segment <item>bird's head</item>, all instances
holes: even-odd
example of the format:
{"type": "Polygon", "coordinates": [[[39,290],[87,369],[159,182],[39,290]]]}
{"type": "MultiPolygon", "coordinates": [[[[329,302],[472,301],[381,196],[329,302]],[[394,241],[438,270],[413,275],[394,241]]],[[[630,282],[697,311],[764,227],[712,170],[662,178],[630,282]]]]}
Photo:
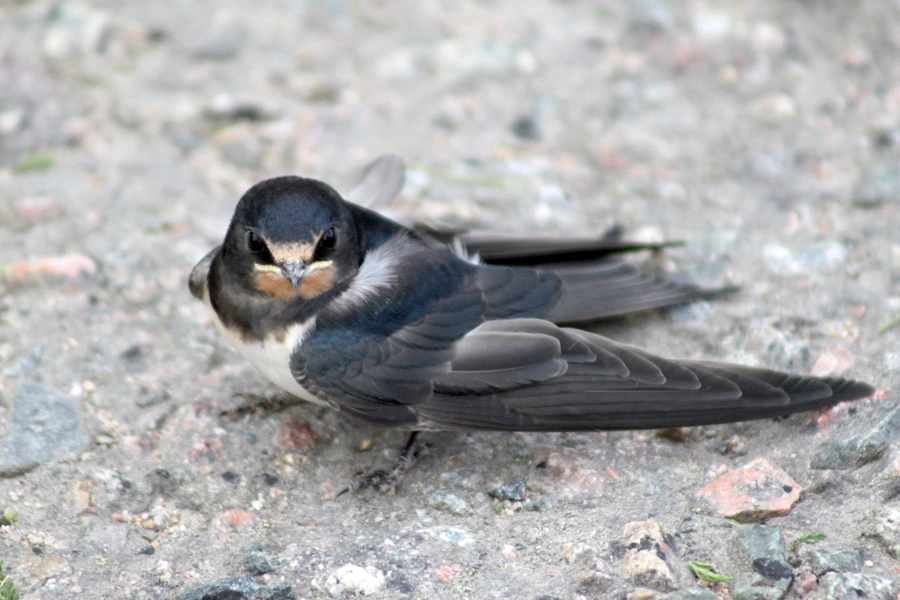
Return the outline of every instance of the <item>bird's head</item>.
{"type": "Polygon", "coordinates": [[[328,291],[358,271],[360,260],[359,234],[350,210],[336,191],[319,181],[297,177],[281,177],[263,181],[250,188],[239,201],[221,250],[222,263],[231,278],[253,293],[281,301],[310,300],[328,291]]]}

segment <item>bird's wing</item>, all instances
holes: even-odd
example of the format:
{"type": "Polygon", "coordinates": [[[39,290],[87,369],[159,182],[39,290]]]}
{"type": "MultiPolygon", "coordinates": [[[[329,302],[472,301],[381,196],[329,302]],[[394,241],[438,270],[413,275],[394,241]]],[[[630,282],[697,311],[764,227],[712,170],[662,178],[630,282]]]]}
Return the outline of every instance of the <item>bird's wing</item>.
{"type": "Polygon", "coordinates": [[[574,323],[608,318],[649,309],[675,305],[713,297],[736,291],[737,287],[706,288],[644,273],[617,254],[648,249],[654,251],[681,244],[677,242],[645,243],[622,240],[618,236],[553,238],[537,236],[529,237],[475,231],[462,233],[459,237],[466,249],[478,255],[479,259],[487,264],[531,266],[554,272],[563,282],[561,299],[545,317],[556,323],[574,323]]]}
{"type": "Polygon", "coordinates": [[[435,379],[432,399],[414,407],[422,429],[489,429],[547,431],[660,428],[718,423],[782,416],[872,394],[872,388],[866,384],[838,378],[806,377],[728,364],[668,360],[601,336],[576,329],[561,328],[538,318],[486,322],[457,344],[451,370],[435,379]]]}
{"type": "Polygon", "coordinates": [[[405,183],[405,165],[402,158],[394,154],[381,155],[367,167],[361,179],[354,188],[344,195],[345,199],[355,204],[374,210],[381,210],[387,207],[400,193],[405,183]]]}
{"type": "Polygon", "coordinates": [[[423,245],[417,255],[409,255],[396,265],[395,279],[403,284],[381,290],[377,295],[352,307],[326,311],[318,318],[315,332],[303,341],[292,357],[292,372],[300,384],[349,412],[387,424],[404,424],[415,416],[408,407],[430,400],[435,382],[452,371],[454,358],[462,347],[470,358],[480,345],[461,340],[487,319],[536,315],[546,311],[558,296],[560,281],[551,274],[529,269],[471,266],[423,245]]]}

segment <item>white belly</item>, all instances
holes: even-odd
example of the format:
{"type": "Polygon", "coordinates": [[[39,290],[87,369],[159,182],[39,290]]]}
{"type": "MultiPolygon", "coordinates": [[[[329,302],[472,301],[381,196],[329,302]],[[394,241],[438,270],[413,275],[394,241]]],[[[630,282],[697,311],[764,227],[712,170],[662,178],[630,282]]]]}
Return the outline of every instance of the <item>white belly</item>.
{"type": "Polygon", "coordinates": [[[290,371],[290,356],[293,350],[299,346],[305,336],[314,328],[315,320],[311,319],[306,322],[293,326],[286,331],[284,342],[279,342],[272,336],[261,342],[246,342],[222,326],[218,319],[214,320],[237,351],[248,360],[271,382],[283,390],[304,400],[319,404],[325,404],[325,402],[308,391],[297,382],[290,371]]]}

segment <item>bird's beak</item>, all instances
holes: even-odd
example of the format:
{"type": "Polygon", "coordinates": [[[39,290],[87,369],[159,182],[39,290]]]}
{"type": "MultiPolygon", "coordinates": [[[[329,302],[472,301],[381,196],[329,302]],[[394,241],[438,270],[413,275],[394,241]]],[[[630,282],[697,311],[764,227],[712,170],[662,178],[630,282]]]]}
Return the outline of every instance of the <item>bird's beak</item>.
{"type": "Polygon", "coordinates": [[[280,264],[280,269],[283,276],[289,280],[294,288],[296,288],[301,280],[308,273],[308,265],[302,262],[288,262],[280,264]]]}

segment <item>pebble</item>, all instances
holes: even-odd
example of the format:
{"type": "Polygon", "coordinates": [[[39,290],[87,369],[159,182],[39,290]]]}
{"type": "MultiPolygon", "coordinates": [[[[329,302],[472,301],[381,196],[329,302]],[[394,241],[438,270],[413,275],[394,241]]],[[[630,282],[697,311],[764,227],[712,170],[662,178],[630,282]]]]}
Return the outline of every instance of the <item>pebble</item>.
{"type": "Polygon", "coordinates": [[[56,257],[40,258],[29,259],[15,262],[3,267],[3,274],[8,281],[20,281],[35,277],[45,276],[50,277],[61,277],[73,279],[81,275],[93,276],[97,273],[98,267],[95,261],[82,254],[74,253],[56,257]]]}
{"type": "Polygon", "coordinates": [[[896,559],[900,559],[900,509],[892,507],[883,506],[877,508],[871,513],[874,518],[875,524],[871,530],[862,534],[874,539],[881,544],[887,553],[892,557],[896,559]]]}
{"type": "Polygon", "coordinates": [[[774,242],[765,245],[761,251],[765,266],[770,272],[783,276],[798,275],[808,276],[812,272],[821,268],[831,268],[846,264],[847,251],[846,247],[838,242],[831,241],[813,244],[794,253],[784,245],[774,242]]]}
{"type": "Polygon", "coordinates": [[[293,600],[297,598],[289,585],[267,586],[261,584],[250,578],[227,578],[208,584],[178,595],[176,600],[293,600]]]}
{"type": "Polygon", "coordinates": [[[540,131],[535,118],[529,115],[524,115],[516,118],[510,126],[511,132],[518,138],[527,141],[534,141],[539,140],[541,136],[540,131]]]}
{"type": "Polygon", "coordinates": [[[865,208],[874,208],[880,206],[886,201],[895,201],[900,195],[900,161],[895,157],[871,163],[860,177],[853,195],[853,204],[865,208]]]}
{"type": "Polygon", "coordinates": [[[751,574],[738,575],[733,587],[732,596],[734,600],[752,600],[769,599],[776,600],[782,598],[793,580],[793,573],[785,553],[785,542],[783,534],[779,531],[764,525],[756,524],[739,529],[736,539],[736,549],[739,556],[738,564],[748,563],[752,570],[751,574]]]}
{"type": "Polygon", "coordinates": [[[874,483],[873,488],[878,491],[882,500],[887,500],[900,495],[900,457],[897,457],[881,472],[874,478],[874,483]]]}
{"type": "Polygon", "coordinates": [[[332,573],[328,578],[326,585],[329,593],[333,596],[339,596],[345,594],[356,594],[369,595],[379,590],[385,584],[385,576],[382,571],[374,567],[362,567],[355,565],[349,564],[341,567],[332,573]]]}
{"type": "Polygon", "coordinates": [[[863,565],[863,555],[859,549],[841,549],[837,550],[825,548],[812,548],[806,547],[800,553],[801,557],[808,565],[811,571],[818,577],[828,572],[836,572],[843,573],[860,571],[863,565]]]}
{"type": "Polygon", "coordinates": [[[322,442],[321,438],[313,432],[308,423],[290,415],[285,417],[280,426],[278,438],[280,446],[285,450],[300,450],[314,447],[322,442]]]}
{"type": "Polygon", "coordinates": [[[900,427],[900,406],[898,406],[868,432],[852,436],[846,439],[840,439],[832,440],[820,447],[810,462],[810,468],[815,469],[836,469],[840,470],[855,469],[881,458],[889,447],[891,442],[895,437],[895,433],[900,427]]]}
{"type": "Polygon", "coordinates": [[[467,531],[461,528],[450,526],[437,526],[418,531],[424,536],[447,542],[459,547],[465,547],[475,543],[475,537],[467,531]]]}
{"type": "Polygon", "coordinates": [[[90,438],[80,419],[78,407],[74,398],[57,390],[36,382],[26,381],[19,386],[13,401],[0,455],[0,476],[12,476],[21,474],[55,458],[83,450],[90,444],[90,438]]]}
{"type": "Polygon", "coordinates": [[[472,510],[466,502],[454,494],[446,491],[438,490],[431,495],[428,500],[428,505],[435,509],[457,515],[464,515],[471,514],[472,510]]]}
{"type": "Polygon", "coordinates": [[[799,500],[803,488],[783,471],[760,456],[740,468],[729,471],[706,486],[698,494],[698,499],[722,517],[735,519],[742,522],[758,522],[774,516],[783,516],[789,513],[791,509],[799,500]]]}
{"type": "Polygon", "coordinates": [[[45,352],[45,346],[39,343],[30,354],[21,359],[11,366],[2,371],[2,376],[12,378],[18,377],[40,366],[43,360],[45,352]]]}
{"type": "Polygon", "coordinates": [[[651,33],[661,33],[672,28],[674,20],[672,9],[667,3],[659,0],[641,0],[627,3],[629,25],[633,30],[651,33]]]}
{"type": "Polygon", "coordinates": [[[239,22],[222,22],[215,25],[203,36],[194,42],[189,51],[194,57],[214,61],[225,61],[233,59],[239,54],[247,36],[245,29],[239,22]]]}
{"type": "Polygon", "coordinates": [[[30,226],[40,222],[57,218],[61,216],[63,211],[61,202],[56,198],[44,196],[25,197],[13,203],[16,216],[23,226],[30,226]]]}
{"type": "Polygon", "coordinates": [[[500,500],[505,500],[517,502],[520,502],[525,500],[527,488],[525,481],[516,481],[518,482],[506,483],[488,492],[491,497],[500,500]]]}
{"type": "Polygon", "coordinates": [[[251,551],[243,559],[244,566],[248,573],[254,576],[262,575],[270,572],[274,570],[274,567],[270,559],[267,554],[261,551],[251,551]]]}
{"type": "Polygon", "coordinates": [[[660,525],[654,521],[626,523],[623,531],[621,544],[625,547],[625,570],[629,579],[636,585],[660,591],[671,591],[677,588],[676,578],[668,563],[677,559],[671,546],[673,540],[671,536],[663,531],[660,525]]]}
{"type": "Polygon", "coordinates": [[[857,573],[826,573],[819,582],[825,593],[825,600],[855,600],[859,599],[874,600],[896,600],[897,594],[891,581],[885,578],[874,575],[857,573]]]}

